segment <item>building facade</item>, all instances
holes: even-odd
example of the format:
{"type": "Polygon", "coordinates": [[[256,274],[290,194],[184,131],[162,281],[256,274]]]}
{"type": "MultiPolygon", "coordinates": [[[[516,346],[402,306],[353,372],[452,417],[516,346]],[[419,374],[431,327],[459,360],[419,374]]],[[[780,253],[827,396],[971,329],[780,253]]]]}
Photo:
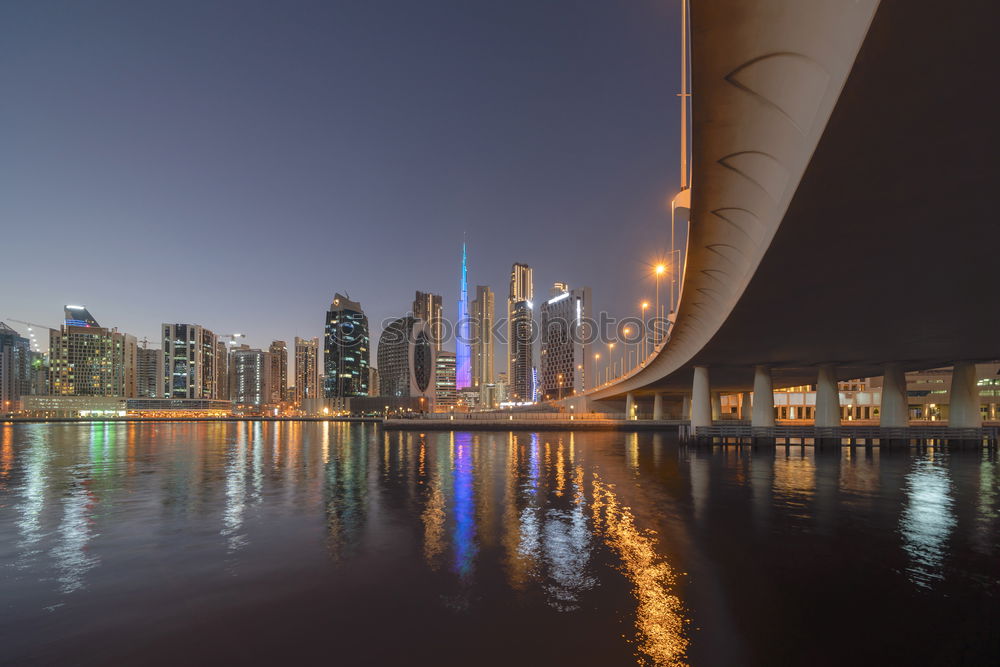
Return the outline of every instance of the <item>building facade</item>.
{"type": "Polygon", "coordinates": [[[459,393],[456,388],[456,354],[446,351],[437,352],[435,360],[435,411],[447,411],[457,406],[459,402],[459,393]]]}
{"type": "Polygon", "coordinates": [[[441,295],[416,291],[412,309],[413,318],[424,320],[428,324],[436,353],[442,349],[443,337],[443,318],[442,299],[441,295]]]}
{"type": "Polygon", "coordinates": [[[294,398],[295,402],[300,403],[304,400],[319,398],[318,352],[319,348],[319,339],[315,337],[310,339],[295,337],[294,342],[294,373],[295,377],[294,398]]]}
{"type": "Polygon", "coordinates": [[[377,356],[381,395],[396,397],[415,397],[424,398],[425,410],[431,410],[433,406],[435,387],[435,354],[427,323],[410,316],[406,316],[393,321],[383,331],[379,341],[377,356]]]}
{"type": "Polygon", "coordinates": [[[31,345],[29,339],[21,336],[15,330],[0,321],[0,412],[6,412],[15,408],[19,402],[22,396],[30,394],[32,387],[31,345]]]}
{"type": "Polygon", "coordinates": [[[161,349],[144,347],[137,348],[136,392],[136,396],[140,398],[162,398],[164,389],[164,356],[161,349]]]}
{"type": "Polygon", "coordinates": [[[287,386],[287,362],[288,356],[287,345],[285,341],[272,341],[269,350],[269,360],[271,364],[271,393],[268,403],[278,403],[286,401],[288,397],[287,386]]]}
{"type": "Polygon", "coordinates": [[[584,324],[590,321],[591,311],[590,288],[578,288],[570,291],[565,283],[556,283],[550,294],[550,298],[540,305],[541,338],[540,361],[540,380],[541,390],[545,399],[559,399],[577,393],[583,393],[588,386],[593,386],[593,360],[589,352],[589,337],[584,324]]]}
{"type": "Polygon", "coordinates": [[[338,293],[332,302],[325,321],[324,350],[324,394],[326,398],[339,398],[368,395],[369,367],[369,333],[368,320],[362,309],[360,304],[338,293]]]}
{"type": "Polygon", "coordinates": [[[472,384],[475,389],[495,382],[495,343],[493,333],[495,317],[495,299],[493,291],[487,286],[477,285],[476,290],[476,297],[471,306],[472,352],[472,384]]]}
{"type": "Polygon", "coordinates": [[[50,390],[53,395],[135,397],[136,387],[137,339],[133,336],[100,326],[83,306],[67,306],[65,310],[65,322],[58,330],[50,329],[50,366],[49,370],[50,390]]]}
{"type": "Polygon", "coordinates": [[[526,264],[516,263],[512,266],[507,307],[507,348],[507,372],[509,380],[509,400],[517,402],[529,402],[533,400],[534,388],[532,368],[533,364],[533,286],[532,269],[526,264]]]}
{"type": "Polygon", "coordinates": [[[185,398],[215,399],[218,395],[217,385],[218,371],[217,365],[218,337],[210,330],[200,325],[183,323],[165,323],[161,324],[164,380],[163,397],[180,399],[185,398]]]}
{"type": "Polygon", "coordinates": [[[268,403],[272,393],[272,380],[271,373],[272,367],[269,353],[259,349],[253,349],[246,345],[241,345],[233,350],[230,355],[230,387],[233,395],[232,402],[240,406],[260,407],[268,403]]]}

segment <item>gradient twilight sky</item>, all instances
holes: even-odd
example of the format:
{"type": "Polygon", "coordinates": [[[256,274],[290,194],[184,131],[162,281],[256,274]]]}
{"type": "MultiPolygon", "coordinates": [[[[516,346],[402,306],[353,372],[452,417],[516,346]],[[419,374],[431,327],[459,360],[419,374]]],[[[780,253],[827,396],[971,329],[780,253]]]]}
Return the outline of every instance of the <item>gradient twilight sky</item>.
{"type": "Polygon", "coordinates": [[[64,303],[85,303],[99,322],[156,342],[163,321],[200,323],[218,333],[245,331],[251,345],[265,347],[273,339],[321,336],[326,308],[337,290],[361,302],[373,325],[373,349],[381,320],[407,313],[416,289],[443,294],[446,316],[455,317],[462,233],[469,242],[469,284],[490,284],[502,314],[511,263],[526,262],[534,268],[536,298],[546,296],[553,280],[593,288],[595,310],[631,316],[654,291],[647,264],[669,247],[669,202],[678,185],[679,5],[672,0],[569,0],[145,1],[18,0],[0,4],[0,219],[4,273],[0,316],[58,325],[64,303]]]}

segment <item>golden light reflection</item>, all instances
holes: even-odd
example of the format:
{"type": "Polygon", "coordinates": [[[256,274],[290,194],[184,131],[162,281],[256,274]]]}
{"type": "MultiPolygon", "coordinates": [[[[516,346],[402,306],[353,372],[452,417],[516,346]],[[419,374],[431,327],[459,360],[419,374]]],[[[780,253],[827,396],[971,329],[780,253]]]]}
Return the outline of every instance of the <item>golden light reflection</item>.
{"type": "Polygon", "coordinates": [[[561,497],[565,488],[566,476],[566,471],[564,451],[564,446],[561,440],[560,440],[557,447],[556,456],[556,485],[555,494],[557,497],[561,497]]]}
{"type": "Polygon", "coordinates": [[[424,528],[424,556],[429,568],[436,570],[440,564],[440,559],[445,547],[445,501],[437,475],[433,475],[429,483],[429,494],[425,508],[421,515],[424,528]]]}
{"type": "Polygon", "coordinates": [[[686,653],[689,641],[685,633],[686,620],[684,607],[678,596],[672,592],[676,581],[676,575],[670,565],[657,553],[655,531],[637,529],[631,508],[620,505],[613,485],[602,483],[598,474],[594,473],[592,506],[595,531],[604,535],[607,543],[622,561],[623,572],[633,585],[633,593],[637,602],[635,643],[641,654],[637,656],[639,663],[670,666],[687,665],[686,653]]]}

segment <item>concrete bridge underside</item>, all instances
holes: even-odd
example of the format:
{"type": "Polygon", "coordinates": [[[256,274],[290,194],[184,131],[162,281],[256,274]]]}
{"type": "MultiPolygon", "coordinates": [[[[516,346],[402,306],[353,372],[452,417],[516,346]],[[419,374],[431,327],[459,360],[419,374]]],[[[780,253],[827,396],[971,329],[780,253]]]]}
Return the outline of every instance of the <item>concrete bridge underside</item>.
{"type": "Polygon", "coordinates": [[[993,193],[998,186],[996,112],[992,79],[995,54],[991,32],[1000,14],[992,2],[923,3],[910,0],[740,1],[709,0],[692,6],[693,176],[691,223],[682,299],[672,337],[655,358],[614,385],[589,393],[589,399],[619,401],[627,395],[691,392],[695,366],[709,368],[712,391],[747,391],[753,387],[755,365],[769,366],[775,387],[814,383],[823,364],[837,380],[882,375],[887,363],[908,371],[1000,357],[1000,311],[994,299],[1000,288],[1000,224],[993,193]]]}

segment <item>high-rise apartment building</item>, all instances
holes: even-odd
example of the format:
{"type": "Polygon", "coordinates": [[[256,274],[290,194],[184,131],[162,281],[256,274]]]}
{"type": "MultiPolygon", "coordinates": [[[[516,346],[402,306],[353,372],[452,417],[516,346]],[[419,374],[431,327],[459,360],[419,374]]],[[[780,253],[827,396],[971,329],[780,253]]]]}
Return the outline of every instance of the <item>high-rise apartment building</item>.
{"type": "Polygon", "coordinates": [[[416,291],[415,297],[412,308],[413,317],[427,322],[436,352],[441,350],[443,339],[442,327],[443,323],[442,299],[441,295],[416,291]]]}
{"type": "Polygon", "coordinates": [[[273,341],[269,348],[269,360],[271,364],[271,370],[270,374],[272,379],[269,403],[279,403],[287,400],[287,362],[288,356],[287,345],[285,341],[273,341]]]}
{"type": "Polygon", "coordinates": [[[136,387],[137,339],[133,336],[100,326],[84,306],[65,306],[65,323],[58,330],[50,329],[50,392],[55,395],[112,396],[135,397],[136,387]]]}
{"type": "Polygon", "coordinates": [[[533,292],[532,269],[525,264],[515,263],[512,268],[508,301],[508,355],[509,399],[518,402],[530,402],[534,400],[533,361],[533,292]]]}
{"type": "Polygon", "coordinates": [[[368,395],[369,370],[369,335],[368,320],[359,303],[337,293],[326,315],[324,345],[324,394],[326,398],[338,398],[368,395]]]}
{"type": "Polygon", "coordinates": [[[164,364],[164,398],[217,399],[217,369],[218,337],[211,331],[198,324],[174,323],[163,323],[161,327],[164,364]]]}
{"type": "Polygon", "coordinates": [[[319,398],[318,383],[318,360],[319,338],[306,339],[295,337],[294,342],[294,375],[295,379],[294,400],[299,404],[305,399],[319,398]]]}
{"type": "Polygon", "coordinates": [[[31,345],[29,339],[22,337],[13,329],[0,321],[0,413],[12,410],[23,395],[28,395],[31,391],[31,345]]]}
{"type": "Polygon", "coordinates": [[[456,354],[446,351],[441,351],[436,355],[435,362],[435,406],[438,411],[447,410],[458,405],[459,397],[456,387],[456,354]]]}
{"type": "Polygon", "coordinates": [[[545,399],[558,399],[577,393],[582,393],[589,386],[594,386],[593,375],[593,360],[588,352],[589,348],[586,327],[591,318],[591,300],[589,288],[580,288],[570,291],[565,283],[555,283],[548,299],[540,307],[541,341],[541,374],[540,383],[545,399]]]}
{"type": "Polygon", "coordinates": [[[144,345],[137,349],[136,380],[136,396],[140,398],[163,398],[164,384],[164,356],[161,349],[149,348],[144,345]]]}
{"type": "Polygon", "coordinates": [[[232,398],[230,387],[229,360],[230,352],[229,348],[224,340],[219,340],[216,345],[216,398],[220,400],[231,400],[232,398]]]}
{"type": "Polygon", "coordinates": [[[476,290],[476,297],[471,306],[472,362],[472,382],[474,389],[495,382],[494,359],[495,361],[493,329],[495,317],[495,299],[493,291],[487,286],[477,285],[476,290]]]}
{"type": "Polygon", "coordinates": [[[259,407],[268,403],[272,393],[272,366],[269,353],[259,349],[253,349],[246,345],[242,345],[232,350],[230,357],[230,386],[233,396],[233,402],[238,405],[259,407]]]}

